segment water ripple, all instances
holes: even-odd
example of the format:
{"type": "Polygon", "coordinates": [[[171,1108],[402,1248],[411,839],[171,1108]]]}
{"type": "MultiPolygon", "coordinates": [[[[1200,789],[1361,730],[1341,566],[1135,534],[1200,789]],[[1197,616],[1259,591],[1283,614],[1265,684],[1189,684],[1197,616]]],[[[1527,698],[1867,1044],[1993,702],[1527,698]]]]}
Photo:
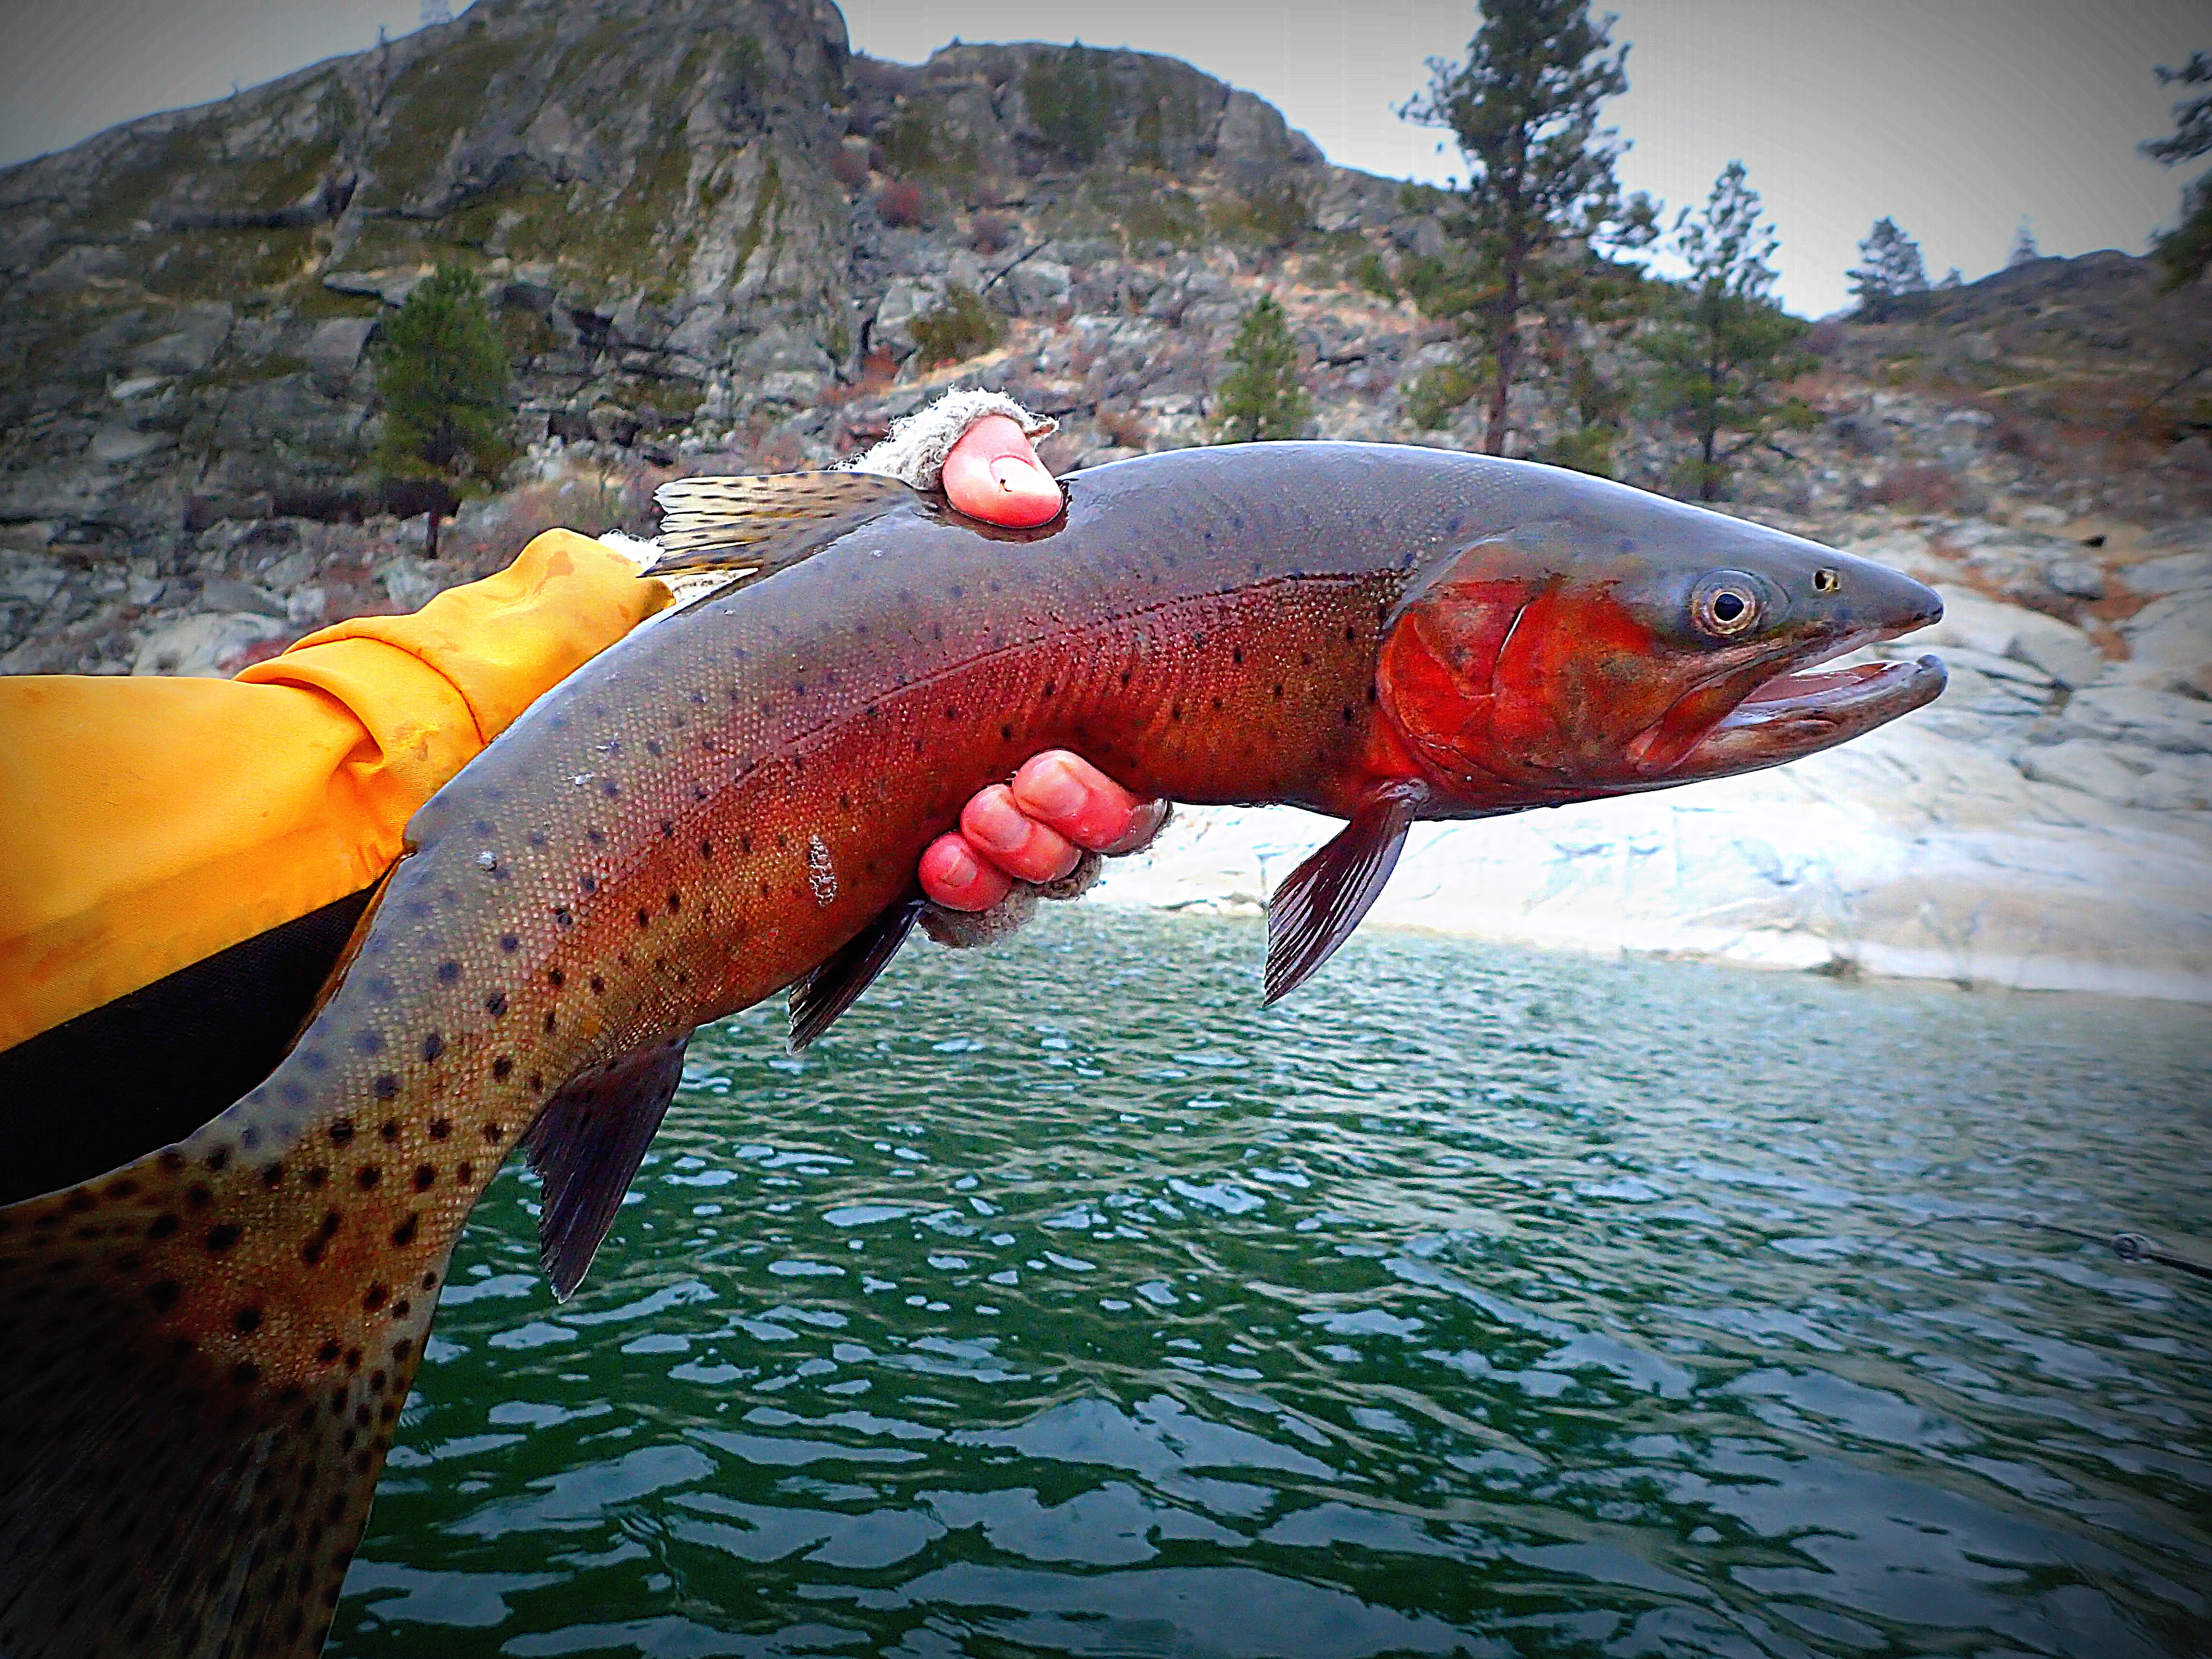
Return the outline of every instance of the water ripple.
{"type": "Polygon", "coordinates": [[[581,1294],[556,1310],[533,1272],[533,1180],[506,1170],[471,1221],[332,1642],[338,1655],[881,1655],[1919,1654],[2198,1656],[2212,1647],[2212,1297],[2191,1281],[1987,1218],[2033,1212],[2185,1242],[2212,1232],[2212,1069],[2197,1010],[1584,962],[1401,935],[1363,937],[1286,1008],[1257,1009],[1258,929],[1243,922],[1073,915],[993,955],[914,951],[813,1050],[782,1054],[773,1008],[751,1011],[695,1042],[679,1100],[581,1294]]]}

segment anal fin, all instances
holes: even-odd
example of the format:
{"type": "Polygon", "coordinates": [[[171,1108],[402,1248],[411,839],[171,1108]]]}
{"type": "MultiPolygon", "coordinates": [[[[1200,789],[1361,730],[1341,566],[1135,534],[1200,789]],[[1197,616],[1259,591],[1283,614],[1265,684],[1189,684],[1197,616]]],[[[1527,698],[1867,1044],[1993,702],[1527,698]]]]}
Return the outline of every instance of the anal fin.
{"type": "Polygon", "coordinates": [[[522,1141],[530,1165],[545,1182],[539,1224],[541,1263],[557,1300],[566,1301],[581,1281],[605,1237],[680,1081],[684,1053],[690,1032],[647,1046],[580,1073],[548,1101],[522,1141]]]}
{"type": "Polygon", "coordinates": [[[1308,858],[1277,888],[1269,902],[1264,1003],[1272,1005],[1305,981],[1348,938],[1386,885],[1426,792],[1419,784],[1398,783],[1383,786],[1369,797],[1339,834],[1308,858]]]}
{"type": "Polygon", "coordinates": [[[805,978],[793,984],[790,994],[788,1047],[794,1054],[808,1046],[853,1004],[892,959],[924,909],[926,901],[915,889],[886,908],[863,930],[805,978]]]}

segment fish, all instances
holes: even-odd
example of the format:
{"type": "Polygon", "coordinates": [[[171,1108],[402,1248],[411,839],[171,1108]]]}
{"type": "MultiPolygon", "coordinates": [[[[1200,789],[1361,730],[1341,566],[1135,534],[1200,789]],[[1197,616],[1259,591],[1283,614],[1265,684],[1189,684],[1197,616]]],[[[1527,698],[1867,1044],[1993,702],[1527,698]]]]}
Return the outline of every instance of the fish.
{"type": "Polygon", "coordinates": [[[676,1089],[694,1030],[787,988],[794,1045],[817,1037],[893,957],[921,909],[916,859],[973,793],[1041,749],[1073,748],[1139,793],[1200,804],[1291,803],[1344,821],[1271,899],[1263,993],[1279,1000],[1320,968],[1380,893],[1414,821],[1480,817],[1725,776],[1808,756],[1924,705],[1943,688],[1939,660],[1835,662],[1939,617],[1936,594],[1896,572],[1769,528],[1538,464],[1395,446],[1305,442],[1164,452],[1069,475],[1061,516],[1028,532],[985,526],[898,482],[848,473],[683,481],[666,489],[661,573],[714,591],[599,656],[544,697],[426,804],[301,1035],[267,1079],[189,1137],[0,1211],[0,1652],[12,1659],[316,1653],[326,1633],[470,1207],[518,1148],[544,1177],[541,1259],[558,1298],[581,1281],[676,1089]]]}

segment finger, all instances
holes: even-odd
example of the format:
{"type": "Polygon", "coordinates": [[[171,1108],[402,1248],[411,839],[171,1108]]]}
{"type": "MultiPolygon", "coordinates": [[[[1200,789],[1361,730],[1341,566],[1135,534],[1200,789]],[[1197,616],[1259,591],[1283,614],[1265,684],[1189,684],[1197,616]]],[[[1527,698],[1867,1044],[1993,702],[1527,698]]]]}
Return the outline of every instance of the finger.
{"type": "Polygon", "coordinates": [[[1049,750],[1030,758],[1017,773],[1011,787],[1015,805],[1030,818],[1054,830],[1077,846],[1111,854],[1130,851],[1146,843],[1164,815],[1164,803],[1147,802],[1129,792],[1082,758],[1065,750],[1049,750]]]}
{"type": "Polygon", "coordinates": [[[1064,506],[1061,493],[1018,424],[1005,415],[993,415],[976,421],[956,443],[944,463],[940,481],[951,502],[959,511],[997,525],[1023,528],[1042,526],[1058,515],[1064,506]]]}
{"type": "Polygon", "coordinates": [[[940,836],[924,851],[920,864],[920,879],[926,896],[938,904],[951,909],[972,911],[986,910],[1003,899],[1011,890],[1012,882],[1006,874],[979,857],[960,834],[950,833],[940,836]]]}
{"type": "Polygon", "coordinates": [[[994,785],[977,793],[963,811],[960,830],[972,850],[982,859],[1017,879],[1036,882],[1053,881],[1074,868],[1079,852],[1054,830],[1030,818],[1018,807],[1012,792],[1006,785],[994,785]]]}

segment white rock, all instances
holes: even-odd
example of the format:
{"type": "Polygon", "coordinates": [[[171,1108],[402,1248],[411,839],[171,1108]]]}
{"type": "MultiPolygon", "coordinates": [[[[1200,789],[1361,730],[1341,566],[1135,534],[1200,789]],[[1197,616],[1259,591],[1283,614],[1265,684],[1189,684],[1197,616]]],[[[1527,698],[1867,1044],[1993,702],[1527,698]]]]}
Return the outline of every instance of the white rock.
{"type": "Polygon", "coordinates": [[[2144,561],[2126,567],[2122,574],[2129,587],[2137,593],[2164,595],[2194,590],[2212,589],[2212,551],[2189,551],[2144,561]]]}
{"type": "Polygon", "coordinates": [[[283,620],[255,613],[205,612],[188,616],[149,630],[134,656],[131,671],[133,674],[222,678],[228,672],[222,665],[242,652],[283,634],[283,620]]]}
{"type": "Polygon", "coordinates": [[[177,434],[164,430],[140,431],[127,425],[112,424],[101,428],[95,433],[89,450],[94,459],[104,465],[113,465],[128,464],[176,445],[177,434]]]}
{"type": "Polygon", "coordinates": [[[2060,718],[2071,734],[2123,743],[2133,742],[2179,754],[2212,754],[2212,702],[2158,690],[2147,684],[2098,684],[2076,693],[2069,702],[2060,718]]]}
{"type": "Polygon", "coordinates": [[[1947,647],[1961,647],[2033,665],[2069,688],[2087,685],[2102,675],[2107,662],[2098,645],[2083,630],[2039,612],[1992,600],[1957,586],[1937,584],[1937,590],[1945,602],[1945,616],[1941,623],[1912,636],[1911,644],[1939,651],[1947,647]]]}
{"type": "Polygon", "coordinates": [[[325,319],[316,326],[302,354],[312,374],[326,384],[342,386],[350,380],[377,323],[374,318],[341,317],[325,319]]]}
{"type": "Polygon", "coordinates": [[[877,311],[869,340],[873,347],[890,351],[894,357],[903,358],[916,349],[911,325],[917,317],[934,307],[943,298],[943,284],[933,280],[904,278],[890,283],[877,311]]]}
{"type": "Polygon", "coordinates": [[[2112,665],[2105,678],[2114,682],[2145,684],[2166,691],[2187,689],[2199,695],[2212,695],[2212,589],[2175,593],[2153,601],[2120,627],[2130,653],[2126,660],[2112,665]]]}
{"type": "Polygon", "coordinates": [[[1071,267],[1060,262],[1038,258],[1024,261],[1007,273],[1003,282],[1021,315],[1032,316],[1046,313],[1067,302],[1073,284],[1071,267]]]}
{"type": "MultiPolygon", "coordinates": [[[[1987,738],[1945,738],[1917,715],[1844,747],[1771,772],[1474,823],[1418,826],[1373,918],[1376,923],[1613,953],[1663,952],[1774,968],[1837,968],[2008,986],[2212,1001],[2212,822],[2203,814],[2144,811],[2069,786],[2024,778],[1987,738]]],[[[1337,824],[1294,812],[1198,808],[1180,816],[1152,853],[1111,863],[1101,892],[1110,902],[1233,909],[1253,907],[1337,824]]],[[[2102,770],[2097,777],[2115,793],[2136,785],[2102,770]]]]}

